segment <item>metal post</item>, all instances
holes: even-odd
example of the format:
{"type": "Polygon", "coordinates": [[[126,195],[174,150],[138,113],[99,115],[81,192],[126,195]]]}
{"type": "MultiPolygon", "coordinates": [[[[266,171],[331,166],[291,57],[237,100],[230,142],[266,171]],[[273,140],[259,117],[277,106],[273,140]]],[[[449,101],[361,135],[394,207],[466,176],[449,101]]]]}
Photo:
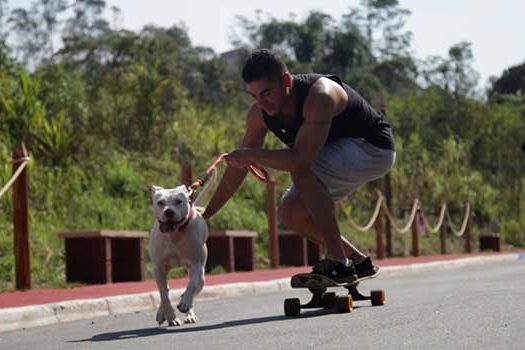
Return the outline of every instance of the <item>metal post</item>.
{"type": "Polygon", "coordinates": [[[268,212],[268,230],[269,234],[270,254],[271,268],[278,268],[280,263],[279,258],[279,247],[277,227],[277,211],[275,197],[275,182],[271,176],[268,176],[267,181],[267,196],[268,204],[267,202],[268,212]]]}
{"type": "MultiPolygon", "coordinates": [[[[25,167],[16,180],[13,185],[13,213],[14,235],[15,274],[16,276],[16,289],[31,289],[30,260],[30,244],[29,231],[28,208],[28,200],[29,184],[27,167],[25,167]]],[[[15,149],[12,154],[13,162],[13,174],[22,164],[21,159],[26,159],[28,156],[24,143],[20,143],[15,149]]]]}

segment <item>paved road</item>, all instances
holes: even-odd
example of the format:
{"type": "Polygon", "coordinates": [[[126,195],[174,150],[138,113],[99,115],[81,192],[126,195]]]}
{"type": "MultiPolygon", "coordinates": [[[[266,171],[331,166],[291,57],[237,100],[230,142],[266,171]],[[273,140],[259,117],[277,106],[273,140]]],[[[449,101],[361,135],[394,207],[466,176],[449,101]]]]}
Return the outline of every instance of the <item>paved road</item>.
{"type": "Polygon", "coordinates": [[[0,349],[110,349],[229,349],[394,349],[522,349],[525,342],[525,260],[474,266],[431,272],[423,272],[381,277],[363,284],[363,290],[385,288],[389,302],[384,307],[372,307],[363,301],[349,314],[333,314],[322,311],[306,311],[298,318],[288,318],[283,315],[282,305],[284,297],[300,296],[305,302],[309,295],[302,290],[288,290],[283,295],[275,293],[199,302],[196,310],[202,320],[197,324],[170,328],[155,327],[153,312],[124,315],[73,322],[0,334],[0,349]]]}

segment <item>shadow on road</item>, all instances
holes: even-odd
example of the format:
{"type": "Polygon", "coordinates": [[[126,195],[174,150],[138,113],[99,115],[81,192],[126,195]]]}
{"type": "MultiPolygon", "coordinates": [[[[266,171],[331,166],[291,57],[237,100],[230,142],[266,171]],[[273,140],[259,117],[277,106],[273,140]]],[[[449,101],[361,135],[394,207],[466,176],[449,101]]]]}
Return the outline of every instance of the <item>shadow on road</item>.
{"type": "MultiPolygon", "coordinates": [[[[161,335],[167,334],[186,333],[205,331],[255,324],[294,319],[283,315],[273,316],[245,319],[241,320],[229,321],[217,324],[198,326],[185,325],[185,326],[169,328],[165,327],[156,327],[121,331],[117,332],[102,333],[86,339],[68,341],[68,343],[93,342],[98,342],[118,340],[123,340],[161,335]]],[[[303,318],[314,317],[331,313],[329,310],[317,310],[304,312],[297,318],[303,318]]]]}

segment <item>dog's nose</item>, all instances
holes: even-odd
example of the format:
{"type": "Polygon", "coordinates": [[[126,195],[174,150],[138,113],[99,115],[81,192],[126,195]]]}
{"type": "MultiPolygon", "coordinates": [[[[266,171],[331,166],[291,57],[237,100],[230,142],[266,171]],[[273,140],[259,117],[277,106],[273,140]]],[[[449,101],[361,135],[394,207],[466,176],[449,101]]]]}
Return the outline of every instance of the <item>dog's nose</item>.
{"type": "Polygon", "coordinates": [[[165,217],[169,218],[173,218],[175,214],[174,210],[170,209],[166,209],[164,212],[165,217]]]}

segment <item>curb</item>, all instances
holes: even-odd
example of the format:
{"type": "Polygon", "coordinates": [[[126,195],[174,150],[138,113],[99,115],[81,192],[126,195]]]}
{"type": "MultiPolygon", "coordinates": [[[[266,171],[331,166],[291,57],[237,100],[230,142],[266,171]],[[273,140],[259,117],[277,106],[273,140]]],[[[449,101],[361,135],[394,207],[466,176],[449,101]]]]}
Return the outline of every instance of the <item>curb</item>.
{"type": "MultiPolygon", "coordinates": [[[[115,296],[93,299],[85,299],[38,305],[0,309],[0,333],[10,331],[98,317],[145,311],[155,310],[160,301],[157,291],[145,293],[115,296]]],[[[498,262],[521,260],[525,259],[525,253],[513,253],[490,256],[481,256],[461,258],[450,260],[382,267],[381,274],[385,276],[393,276],[401,274],[443,270],[467,266],[498,262]]],[[[209,286],[205,286],[195,300],[206,300],[248,295],[260,294],[290,289],[290,277],[261,282],[244,282],[209,286]]],[[[176,303],[175,299],[184,292],[184,288],[170,290],[172,303],[176,303]]]]}
{"type": "Polygon", "coordinates": [[[509,254],[505,254],[489,256],[479,256],[460,258],[450,260],[411,264],[407,265],[381,267],[381,275],[389,276],[393,276],[405,273],[435,271],[445,270],[450,269],[468,266],[509,261],[521,260],[525,259],[525,253],[511,253],[509,254]]]}

